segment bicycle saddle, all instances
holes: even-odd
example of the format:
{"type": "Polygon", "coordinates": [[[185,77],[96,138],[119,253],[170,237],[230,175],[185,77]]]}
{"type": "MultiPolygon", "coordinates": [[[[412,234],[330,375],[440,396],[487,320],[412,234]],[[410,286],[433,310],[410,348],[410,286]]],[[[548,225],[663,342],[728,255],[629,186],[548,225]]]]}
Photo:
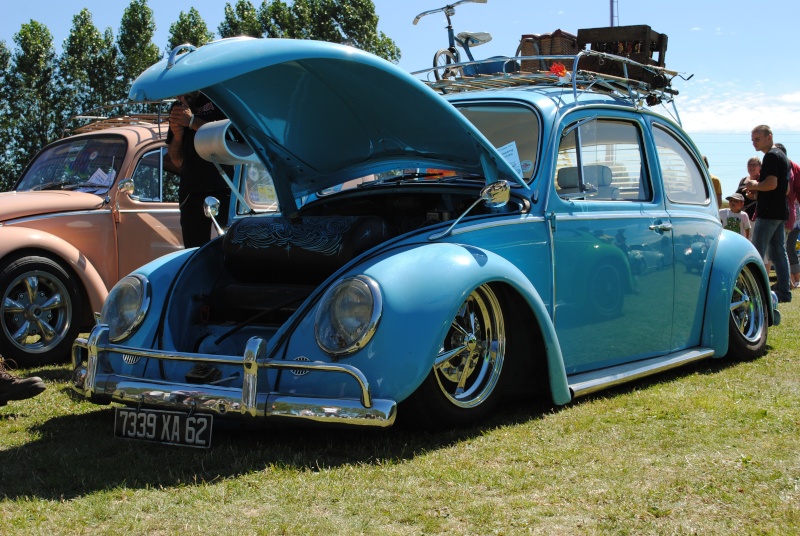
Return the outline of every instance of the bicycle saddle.
{"type": "Polygon", "coordinates": [[[487,32],[461,32],[456,35],[460,41],[467,43],[470,47],[479,45],[487,43],[492,40],[492,35],[487,32]]]}

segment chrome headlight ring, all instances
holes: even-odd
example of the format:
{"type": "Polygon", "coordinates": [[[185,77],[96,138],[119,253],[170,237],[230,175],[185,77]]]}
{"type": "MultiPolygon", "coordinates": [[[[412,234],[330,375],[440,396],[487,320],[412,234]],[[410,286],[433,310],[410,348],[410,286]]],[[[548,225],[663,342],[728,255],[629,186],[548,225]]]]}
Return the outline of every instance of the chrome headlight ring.
{"type": "Polygon", "coordinates": [[[151,297],[151,291],[148,279],[142,275],[134,274],[125,277],[112,288],[103,306],[100,316],[100,322],[109,326],[109,339],[114,342],[118,342],[127,338],[137,329],[142,322],[149,308],[151,297]]]}
{"type": "Polygon", "coordinates": [[[317,308],[315,319],[315,337],[320,348],[333,357],[340,357],[352,354],[366,346],[374,334],[382,312],[382,294],[376,281],[364,274],[338,281],[325,292],[317,308]]]}

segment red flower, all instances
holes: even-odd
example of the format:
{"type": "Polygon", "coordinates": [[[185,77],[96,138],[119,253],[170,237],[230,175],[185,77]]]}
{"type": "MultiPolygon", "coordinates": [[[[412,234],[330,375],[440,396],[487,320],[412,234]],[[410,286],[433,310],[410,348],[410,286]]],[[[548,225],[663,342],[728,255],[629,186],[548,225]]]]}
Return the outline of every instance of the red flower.
{"type": "Polygon", "coordinates": [[[550,68],[549,72],[559,78],[565,77],[567,75],[567,71],[566,67],[562,64],[555,61],[550,68]]]}

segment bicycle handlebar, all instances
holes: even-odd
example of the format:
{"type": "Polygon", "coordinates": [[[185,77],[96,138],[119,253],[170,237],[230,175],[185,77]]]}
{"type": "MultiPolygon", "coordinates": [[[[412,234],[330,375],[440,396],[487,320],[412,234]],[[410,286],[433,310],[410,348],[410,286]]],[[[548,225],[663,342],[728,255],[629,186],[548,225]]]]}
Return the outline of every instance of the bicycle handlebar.
{"type": "Polygon", "coordinates": [[[458,1],[440,8],[435,9],[423,12],[419,14],[415,17],[413,21],[413,25],[416,25],[422,17],[438,12],[442,12],[448,10],[448,9],[452,10],[454,7],[464,3],[479,3],[484,4],[488,2],[488,0],[460,0],[458,1]]]}

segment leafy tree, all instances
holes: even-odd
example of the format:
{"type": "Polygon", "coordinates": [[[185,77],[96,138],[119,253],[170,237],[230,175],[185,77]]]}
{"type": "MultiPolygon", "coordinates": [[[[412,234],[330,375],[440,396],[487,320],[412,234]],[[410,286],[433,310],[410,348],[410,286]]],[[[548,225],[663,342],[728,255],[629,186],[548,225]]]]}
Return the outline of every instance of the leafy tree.
{"type": "Polygon", "coordinates": [[[209,30],[205,22],[196,9],[193,6],[188,13],[180,12],[178,20],[170,26],[170,35],[166,51],[168,53],[172,51],[176,46],[187,43],[199,47],[213,40],[216,35],[209,30]]]}
{"type": "Polygon", "coordinates": [[[9,87],[7,83],[7,77],[11,59],[11,53],[5,41],[0,41],[0,147],[4,148],[4,152],[0,154],[0,191],[8,190],[12,186],[16,176],[14,173],[14,162],[9,158],[9,154],[8,148],[12,138],[11,134],[13,123],[13,119],[10,113],[9,98],[10,94],[9,87]]]}
{"type": "Polygon", "coordinates": [[[231,7],[230,3],[226,3],[224,19],[220,24],[218,28],[218,32],[222,38],[244,35],[254,37],[263,37],[263,31],[257,10],[251,2],[247,0],[237,0],[235,7],[231,7]]]}
{"type": "Polygon", "coordinates": [[[395,63],[401,58],[400,51],[396,44],[383,33],[377,31],[378,19],[372,0],[297,0],[290,6],[280,0],[264,0],[259,11],[259,18],[266,37],[280,37],[298,39],[313,39],[345,44],[370,52],[395,63]]]}
{"type": "Polygon", "coordinates": [[[9,162],[8,171],[11,175],[10,181],[14,181],[26,163],[45,145],[59,136],[63,118],[63,87],[57,79],[58,70],[56,57],[52,36],[48,29],[38,22],[32,20],[28,23],[22,25],[20,32],[14,35],[16,48],[10,57],[10,64],[5,73],[5,82],[4,95],[11,123],[2,135],[10,136],[4,143],[5,155],[9,162]]]}
{"type": "Polygon", "coordinates": [[[61,80],[65,87],[66,94],[65,104],[67,108],[76,111],[82,111],[103,104],[97,88],[98,83],[103,81],[97,77],[98,65],[98,59],[104,45],[103,37],[93,23],[91,13],[85,7],[82,11],[73,17],[73,25],[69,35],[63,44],[63,52],[59,61],[61,80]]]}
{"type": "Polygon", "coordinates": [[[97,97],[97,101],[104,104],[121,100],[127,97],[127,88],[124,84],[119,69],[120,62],[118,49],[115,45],[115,41],[112,29],[108,28],[103,32],[102,42],[92,71],[97,82],[94,86],[97,97]]]}
{"type": "Polygon", "coordinates": [[[147,4],[147,0],[133,0],[124,11],[117,40],[118,54],[118,63],[123,85],[127,88],[134,79],[142,72],[160,59],[158,47],[152,42],[156,27],[153,17],[153,12],[147,4]]]}

